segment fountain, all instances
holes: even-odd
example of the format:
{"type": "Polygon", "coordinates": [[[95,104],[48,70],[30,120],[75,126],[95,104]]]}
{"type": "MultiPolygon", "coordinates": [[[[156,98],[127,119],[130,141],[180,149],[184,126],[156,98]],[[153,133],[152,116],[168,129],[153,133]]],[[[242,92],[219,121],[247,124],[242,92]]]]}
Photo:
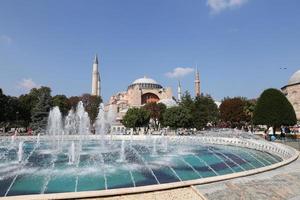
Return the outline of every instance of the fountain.
{"type": "MultiPolygon", "coordinates": [[[[95,135],[91,134],[90,120],[82,102],[79,102],[76,110],[70,110],[64,120],[57,106],[50,110],[46,135],[24,138],[17,138],[13,136],[7,140],[7,145],[0,148],[0,164],[6,166],[13,166],[8,170],[0,170],[0,197],[13,195],[83,191],[145,186],[148,185],[186,181],[239,172],[245,172],[252,169],[268,166],[282,161],[283,157],[260,150],[235,146],[212,143],[213,138],[220,138],[226,135],[234,139],[238,136],[248,134],[238,132],[234,133],[228,130],[221,130],[205,132],[202,137],[193,137],[147,136],[116,136],[112,140],[106,136],[111,125],[115,120],[115,113],[112,105],[106,113],[103,103],[99,107],[99,112],[95,122],[95,135]],[[18,146],[14,144],[16,140],[19,141],[18,146]],[[17,162],[23,165],[14,166],[17,162]]],[[[253,140],[253,133],[248,143],[253,140]]]]}
{"type": "Polygon", "coordinates": [[[23,159],[23,141],[20,141],[18,147],[18,155],[17,153],[18,157],[18,162],[21,163],[23,159]]]}
{"type": "Polygon", "coordinates": [[[53,136],[54,137],[59,136],[63,136],[64,131],[63,130],[62,117],[61,113],[59,109],[59,107],[55,106],[57,107],[52,108],[49,113],[47,129],[47,135],[53,136]]]}
{"type": "Polygon", "coordinates": [[[98,115],[97,117],[94,125],[95,129],[95,133],[96,135],[100,135],[102,139],[101,139],[100,143],[102,148],[104,148],[104,137],[106,133],[106,121],[104,108],[104,104],[102,102],[99,106],[99,110],[98,115]]]}
{"type": "Polygon", "coordinates": [[[71,109],[68,113],[68,114],[65,119],[65,124],[64,131],[66,135],[76,134],[75,133],[77,132],[76,128],[77,124],[76,119],[76,114],[75,114],[73,109],[71,109]]]}
{"type": "Polygon", "coordinates": [[[121,143],[120,157],[119,161],[121,162],[125,162],[126,159],[125,154],[125,142],[123,139],[121,143]]]}
{"type": "Polygon", "coordinates": [[[153,141],[152,148],[152,156],[157,156],[157,149],[156,145],[157,141],[156,143],[157,138],[155,136],[152,141],[153,141]]]}
{"type": "Polygon", "coordinates": [[[14,144],[15,140],[15,136],[16,138],[15,134],[11,136],[11,144],[14,144]]]}
{"type": "Polygon", "coordinates": [[[111,104],[110,106],[109,104],[107,115],[107,122],[109,125],[110,126],[115,122],[116,116],[116,110],[115,106],[111,104]]]}
{"type": "Polygon", "coordinates": [[[85,110],[82,102],[80,101],[77,106],[76,111],[76,121],[77,127],[76,133],[79,134],[86,135],[90,134],[90,120],[88,114],[85,110]]]}
{"type": "Polygon", "coordinates": [[[40,143],[40,133],[38,133],[36,142],[38,146],[40,143]]]}
{"type": "Polygon", "coordinates": [[[69,164],[74,164],[75,160],[75,145],[74,141],[72,141],[69,152],[69,164]]]}

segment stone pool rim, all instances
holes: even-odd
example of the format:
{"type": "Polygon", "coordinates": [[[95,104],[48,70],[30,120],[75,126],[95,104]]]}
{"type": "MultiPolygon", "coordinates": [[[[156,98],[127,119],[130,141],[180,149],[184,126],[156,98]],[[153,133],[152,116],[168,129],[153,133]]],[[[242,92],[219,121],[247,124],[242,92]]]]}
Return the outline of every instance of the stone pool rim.
{"type": "MultiPolygon", "coordinates": [[[[43,194],[23,195],[0,197],[0,199],[8,199],[6,200],[14,199],[18,200],[19,199],[25,200],[30,199],[34,200],[39,199],[69,199],[86,198],[105,197],[152,192],[192,186],[211,183],[242,177],[248,176],[272,170],[286,165],[296,160],[299,156],[300,152],[295,149],[285,145],[261,140],[240,138],[213,137],[207,136],[166,136],[171,141],[179,138],[187,141],[191,139],[196,140],[201,144],[211,144],[229,146],[234,146],[252,149],[265,152],[279,156],[283,161],[270,165],[245,171],[228,174],[192,180],[144,186],[123,188],[116,189],[102,190],[89,191],[75,192],[55,193],[43,194]]],[[[115,140],[125,139],[126,140],[143,140],[149,137],[149,136],[133,136],[113,135],[105,137],[115,140]]],[[[37,136],[19,136],[15,139],[28,140],[35,140],[37,136]]],[[[68,135],[70,136],[64,136],[64,139],[71,140],[78,139],[83,136],[68,135]]],[[[100,136],[96,135],[89,135],[87,139],[100,139],[100,136]]],[[[8,139],[11,137],[0,137],[1,139],[8,139]]],[[[150,136],[151,138],[154,137],[166,137],[164,136],[150,136]]],[[[40,139],[43,140],[44,136],[41,136],[40,139]]]]}

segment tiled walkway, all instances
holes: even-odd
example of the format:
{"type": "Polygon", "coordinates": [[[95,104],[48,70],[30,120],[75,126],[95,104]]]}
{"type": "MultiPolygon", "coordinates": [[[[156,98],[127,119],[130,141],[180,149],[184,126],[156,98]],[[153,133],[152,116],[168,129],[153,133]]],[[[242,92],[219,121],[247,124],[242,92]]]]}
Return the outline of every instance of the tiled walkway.
{"type": "Polygon", "coordinates": [[[91,200],[117,200],[205,200],[195,191],[190,187],[186,187],[188,188],[171,189],[173,190],[160,191],[147,193],[140,194],[126,195],[112,197],[100,198],[91,198],[91,200]]]}

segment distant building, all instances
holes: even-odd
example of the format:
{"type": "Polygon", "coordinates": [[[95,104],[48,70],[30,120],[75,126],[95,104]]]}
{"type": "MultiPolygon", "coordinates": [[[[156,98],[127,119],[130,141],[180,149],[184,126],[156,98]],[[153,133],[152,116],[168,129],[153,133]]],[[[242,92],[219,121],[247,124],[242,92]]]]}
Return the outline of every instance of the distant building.
{"type": "Polygon", "coordinates": [[[289,80],[287,85],[281,88],[283,93],[284,93],[290,102],[293,106],[297,116],[297,120],[300,121],[300,70],[299,70],[293,74],[289,80]]]}
{"type": "Polygon", "coordinates": [[[164,103],[168,107],[176,105],[175,99],[173,101],[172,88],[165,88],[154,80],[148,77],[145,77],[137,79],[128,86],[127,91],[120,92],[116,94],[111,97],[108,104],[105,109],[113,109],[117,114],[117,121],[121,121],[123,116],[124,116],[129,108],[134,107],[140,107],[146,104],[151,102],[164,103]]]}

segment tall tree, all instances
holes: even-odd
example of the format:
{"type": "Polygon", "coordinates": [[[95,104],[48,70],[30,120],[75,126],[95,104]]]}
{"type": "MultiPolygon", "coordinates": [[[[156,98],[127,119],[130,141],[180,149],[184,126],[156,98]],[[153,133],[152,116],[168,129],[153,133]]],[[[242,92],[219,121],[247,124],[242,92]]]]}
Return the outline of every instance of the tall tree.
{"type": "Polygon", "coordinates": [[[18,98],[9,96],[6,96],[6,101],[4,105],[4,120],[6,123],[7,121],[9,125],[15,125],[17,126],[19,119],[20,108],[18,98]]]}
{"type": "Polygon", "coordinates": [[[264,91],[259,98],[255,108],[253,119],[254,124],[259,125],[263,125],[272,126],[275,134],[275,132],[276,128],[280,127],[282,125],[295,125],[297,122],[295,111],[292,105],[291,104],[282,92],[276,89],[272,88],[271,88],[264,91]]]}
{"type": "Polygon", "coordinates": [[[245,113],[246,99],[241,97],[235,97],[233,98],[225,98],[222,102],[220,106],[220,113],[221,119],[223,122],[230,123],[231,126],[234,127],[244,125],[245,123],[250,121],[249,116],[245,113]]]}
{"type": "Polygon", "coordinates": [[[161,103],[151,102],[152,103],[148,103],[142,107],[146,110],[148,110],[150,114],[150,118],[154,121],[154,126],[156,130],[160,127],[159,126],[163,120],[163,113],[165,112],[166,108],[166,106],[165,105],[161,103]]]}
{"type": "Polygon", "coordinates": [[[6,127],[12,127],[27,126],[28,124],[28,119],[26,122],[26,118],[27,118],[29,114],[29,119],[30,117],[30,113],[25,116],[24,117],[24,112],[23,108],[22,103],[19,98],[10,96],[7,96],[3,94],[1,88],[0,90],[0,120],[1,124],[5,126],[6,127]]]}
{"type": "Polygon", "coordinates": [[[148,126],[150,118],[150,113],[149,111],[144,109],[145,108],[129,108],[122,120],[122,124],[127,128],[133,128],[134,131],[136,131],[136,128],[140,127],[144,127],[148,126]]]}
{"type": "Polygon", "coordinates": [[[5,112],[6,102],[6,97],[3,93],[2,89],[0,87],[0,122],[4,122],[5,120],[5,114],[4,116],[5,112]]]}
{"type": "Polygon", "coordinates": [[[207,95],[205,97],[202,93],[202,95],[196,97],[195,100],[194,105],[195,103],[195,110],[192,114],[193,118],[193,123],[196,129],[197,128],[199,130],[207,126],[208,123],[216,124],[219,118],[219,111],[217,106],[213,100],[211,96],[207,95]]]}
{"type": "Polygon", "coordinates": [[[98,114],[99,110],[99,106],[102,101],[101,97],[100,96],[96,96],[88,94],[83,94],[81,98],[81,102],[82,101],[85,108],[88,113],[90,118],[92,122],[94,122],[98,114]]]}
{"type": "Polygon", "coordinates": [[[180,107],[184,108],[185,112],[188,112],[188,116],[192,117],[189,120],[191,121],[188,123],[190,127],[195,127],[194,120],[193,121],[194,117],[195,116],[193,116],[195,112],[195,102],[194,102],[195,100],[193,99],[188,91],[185,91],[184,95],[183,95],[180,103],[179,104],[180,107]]]}
{"type": "Polygon", "coordinates": [[[68,99],[65,95],[57,95],[53,97],[52,98],[52,106],[58,106],[60,110],[64,117],[65,116],[66,116],[68,112],[71,108],[71,104],[70,106],[68,99]]]}
{"type": "Polygon", "coordinates": [[[192,126],[192,116],[189,110],[186,108],[182,106],[177,106],[175,107],[167,108],[163,116],[164,121],[163,125],[166,126],[168,126],[173,129],[182,128],[191,128],[192,126]]]}
{"type": "Polygon", "coordinates": [[[247,117],[247,120],[252,123],[253,122],[253,118],[255,107],[257,102],[256,99],[249,99],[251,100],[246,100],[246,105],[245,103],[244,111],[247,117]]]}
{"type": "Polygon", "coordinates": [[[68,104],[69,104],[71,109],[76,110],[76,107],[78,103],[81,99],[79,96],[73,96],[68,99],[68,104]]]}
{"type": "Polygon", "coordinates": [[[27,127],[31,121],[31,112],[34,106],[34,104],[32,104],[37,102],[33,102],[33,98],[32,95],[28,94],[24,94],[26,95],[22,95],[19,97],[20,109],[20,117],[23,121],[24,119],[24,125],[27,127]]]}
{"type": "Polygon", "coordinates": [[[32,122],[30,125],[32,129],[38,131],[36,132],[44,131],[46,128],[48,115],[51,107],[51,92],[50,88],[45,88],[41,90],[40,89],[38,96],[38,101],[36,105],[34,107],[32,111],[32,117],[31,115],[32,122]]]}

